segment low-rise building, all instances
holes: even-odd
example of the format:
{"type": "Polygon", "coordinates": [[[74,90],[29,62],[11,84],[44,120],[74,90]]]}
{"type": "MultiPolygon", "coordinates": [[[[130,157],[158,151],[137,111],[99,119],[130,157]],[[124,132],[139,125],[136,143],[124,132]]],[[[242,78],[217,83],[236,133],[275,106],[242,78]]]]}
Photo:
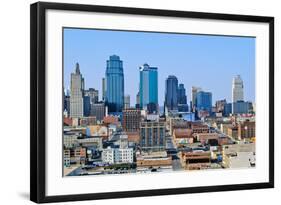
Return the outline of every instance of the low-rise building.
{"type": "Polygon", "coordinates": [[[165,148],[165,144],[166,124],[165,122],[145,121],[140,123],[140,145],[142,148],[143,149],[156,149],[160,150],[165,148]]]}
{"type": "Polygon", "coordinates": [[[97,124],[96,117],[94,116],[90,116],[92,117],[84,117],[80,118],[80,126],[85,126],[96,125],[97,124]]]}
{"type": "Polygon", "coordinates": [[[219,124],[218,125],[218,129],[219,127],[220,131],[226,135],[228,135],[228,129],[230,125],[231,127],[232,123],[231,121],[225,121],[227,122],[222,122],[219,124]]]}
{"type": "Polygon", "coordinates": [[[105,116],[103,119],[104,124],[108,125],[109,124],[114,124],[118,125],[119,123],[118,117],[113,115],[108,115],[110,116],[105,116]]]}
{"type": "Polygon", "coordinates": [[[235,139],[237,139],[238,135],[238,127],[235,125],[229,125],[227,129],[227,135],[235,139]]]}
{"type": "Polygon", "coordinates": [[[128,148],[129,145],[128,140],[128,136],[126,134],[122,133],[117,133],[119,134],[116,134],[115,138],[119,138],[114,142],[114,145],[116,145],[120,148],[123,149],[128,148]]]}
{"type": "Polygon", "coordinates": [[[65,148],[73,148],[79,146],[79,144],[77,140],[78,139],[78,135],[70,133],[65,133],[63,139],[63,143],[65,148]]]}
{"type": "Polygon", "coordinates": [[[110,141],[113,136],[117,131],[117,125],[115,124],[109,124],[108,127],[108,138],[110,141]]]}
{"type": "Polygon", "coordinates": [[[72,126],[72,118],[68,117],[64,117],[63,122],[65,127],[66,126],[72,126]]]}
{"type": "Polygon", "coordinates": [[[168,119],[169,133],[171,135],[173,135],[173,130],[179,128],[191,128],[191,122],[185,121],[184,119],[177,117],[168,117],[168,119]]]}
{"type": "Polygon", "coordinates": [[[73,149],[70,149],[70,163],[73,164],[85,164],[86,156],[86,148],[81,147],[77,147],[73,149]]]}
{"type": "Polygon", "coordinates": [[[109,147],[105,149],[103,149],[102,154],[102,161],[105,163],[114,164],[129,163],[133,163],[134,161],[134,152],[133,148],[113,148],[109,147]]]}
{"type": "Polygon", "coordinates": [[[140,142],[140,137],[139,132],[125,132],[125,133],[128,137],[128,141],[131,142],[135,142],[133,143],[139,144],[140,142]]]}
{"type": "Polygon", "coordinates": [[[218,142],[218,143],[220,146],[230,144],[232,142],[230,138],[228,137],[219,137],[218,142]]]}
{"type": "Polygon", "coordinates": [[[72,125],[73,127],[77,127],[80,126],[80,120],[79,119],[81,118],[75,117],[70,118],[72,119],[72,125]]]}
{"type": "Polygon", "coordinates": [[[203,144],[207,143],[209,140],[218,140],[219,136],[217,133],[197,133],[196,135],[195,133],[196,140],[202,143],[203,144]]]}
{"type": "Polygon", "coordinates": [[[65,167],[69,167],[70,165],[70,149],[64,149],[64,165],[65,167]]]}
{"type": "Polygon", "coordinates": [[[194,139],[192,134],[192,130],[187,128],[176,128],[178,129],[174,129],[173,134],[173,140],[175,145],[178,146],[190,144],[192,144],[194,140],[192,139],[194,139]]]}
{"type": "Polygon", "coordinates": [[[207,169],[211,167],[211,152],[207,151],[208,152],[203,152],[182,152],[180,153],[180,157],[181,163],[183,168],[187,170],[196,170],[207,169]]]}
{"type": "Polygon", "coordinates": [[[191,127],[192,131],[194,134],[199,133],[209,133],[209,129],[208,125],[203,124],[199,122],[193,122],[192,124],[191,122],[191,127]]]}
{"type": "Polygon", "coordinates": [[[223,161],[222,160],[223,167],[228,168],[247,168],[254,167],[255,165],[255,143],[248,143],[246,144],[239,144],[225,145],[222,147],[222,151],[223,161]]]}
{"type": "Polygon", "coordinates": [[[238,125],[238,139],[240,140],[244,139],[255,138],[255,121],[246,121],[242,122],[239,122],[238,125]]]}
{"type": "Polygon", "coordinates": [[[93,137],[89,137],[81,139],[77,139],[78,142],[81,146],[86,147],[94,147],[96,149],[101,150],[102,148],[102,137],[100,136],[91,136],[93,137]]]}
{"type": "Polygon", "coordinates": [[[86,135],[89,136],[99,136],[103,138],[105,140],[109,139],[108,138],[108,130],[107,126],[99,125],[93,125],[91,126],[87,126],[86,131],[86,135]]]}
{"type": "Polygon", "coordinates": [[[168,167],[172,166],[172,158],[168,156],[166,151],[161,151],[157,152],[146,152],[138,153],[136,159],[137,157],[137,167],[146,167],[155,168],[164,167],[168,167]]]}

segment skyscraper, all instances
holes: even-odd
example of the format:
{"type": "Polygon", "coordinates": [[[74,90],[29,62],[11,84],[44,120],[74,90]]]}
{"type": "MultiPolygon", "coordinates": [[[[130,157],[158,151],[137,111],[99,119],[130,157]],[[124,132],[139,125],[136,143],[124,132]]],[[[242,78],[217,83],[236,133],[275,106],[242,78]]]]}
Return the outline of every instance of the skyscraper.
{"type": "Polygon", "coordinates": [[[102,78],[102,100],[105,101],[106,89],[106,85],[105,78],[102,78]]]}
{"type": "Polygon", "coordinates": [[[234,77],[232,83],[232,103],[234,103],[238,101],[244,101],[243,83],[243,81],[240,76],[241,75],[238,75],[234,77]]]}
{"type": "Polygon", "coordinates": [[[129,109],[130,107],[130,95],[125,95],[124,100],[124,109],[129,109]]]}
{"type": "Polygon", "coordinates": [[[84,116],[87,117],[90,115],[91,104],[91,100],[90,96],[88,96],[84,95],[83,100],[83,104],[84,116]]]}
{"type": "Polygon", "coordinates": [[[184,84],[179,84],[178,89],[178,98],[177,96],[178,100],[178,104],[187,104],[186,89],[185,91],[184,84]]]}
{"type": "Polygon", "coordinates": [[[212,93],[210,92],[199,91],[198,93],[197,91],[196,100],[196,109],[199,111],[208,111],[210,115],[212,111],[212,93]]]}
{"type": "Polygon", "coordinates": [[[169,111],[170,110],[175,110],[177,109],[178,99],[177,101],[178,91],[178,81],[176,77],[176,76],[171,75],[166,79],[165,90],[165,107],[167,107],[169,111]]]}
{"type": "Polygon", "coordinates": [[[224,105],[224,109],[223,116],[224,116],[228,117],[230,113],[231,115],[232,111],[232,103],[227,103],[224,105]]]}
{"type": "Polygon", "coordinates": [[[116,55],[112,55],[107,61],[106,76],[106,96],[105,100],[107,107],[108,105],[109,112],[121,112],[123,108],[124,102],[124,80],[123,67],[123,63],[120,59],[120,57],[116,55]]]}
{"type": "Polygon", "coordinates": [[[215,105],[216,109],[216,112],[220,112],[223,113],[224,111],[225,104],[227,104],[227,103],[226,99],[222,99],[224,100],[220,100],[216,101],[215,105]]]}
{"type": "Polygon", "coordinates": [[[240,75],[238,75],[234,77],[232,81],[232,112],[233,114],[237,114],[237,108],[239,111],[238,107],[240,107],[240,103],[242,106],[244,99],[243,84],[243,80],[242,80],[240,75]]]}
{"type": "Polygon", "coordinates": [[[139,90],[136,96],[136,103],[135,107],[138,108],[140,108],[140,97],[139,90]]]}
{"type": "Polygon", "coordinates": [[[64,93],[64,112],[65,110],[67,112],[67,116],[71,115],[70,114],[70,93],[68,89],[66,89],[64,93]]]}
{"type": "Polygon", "coordinates": [[[93,104],[98,102],[99,100],[98,95],[99,97],[99,93],[98,90],[97,90],[93,88],[89,88],[89,89],[84,91],[84,95],[87,96],[89,96],[90,100],[90,104],[93,104]]]}
{"type": "Polygon", "coordinates": [[[84,87],[84,80],[81,73],[80,72],[79,64],[77,62],[76,65],[75,73],[71,73],[71,80],[70,85],[71,83],[71,88],[70,93],[71,91],[70,98],[70,117],[83,117],[84,111],[83,101],[84,87]]]}
{"type": "Polygon", "coordinates": [[[140,86],[139,90],[140,100],[140,106],[141,108],[145,108],[149,103],[154,103],[156,106],[157,108],[158,104],[158,71],[157,67],[151,67],[147,64],[145,64],[139,68],[140,72],[140,86]]]}
{"type": "Polygon", "coordinates": [[[105,115],[105,107],[104,103],[97,103],[95,104],[91,104],[90,116],[95,116],[97,121],[102,121],[105,115]]]}
{"type": "Polygon", "coordinates": [[[191,95],[191,109],[190,107],[191,111],[193,111],[194,113],[196,106],[197,91],[198,92],[202,90],[200,87],[199,87],[192,86],[191,95]]]}

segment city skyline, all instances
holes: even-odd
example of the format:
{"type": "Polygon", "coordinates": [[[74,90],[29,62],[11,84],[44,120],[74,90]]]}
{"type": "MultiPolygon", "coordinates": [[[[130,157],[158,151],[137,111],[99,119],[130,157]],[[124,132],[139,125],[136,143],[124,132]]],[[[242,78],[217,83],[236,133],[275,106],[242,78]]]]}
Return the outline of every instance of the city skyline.
{"type": "MultiPolygon", "coordinates": [[[[178,78],[178,82],[184,84],[188,103],[191,99],[191,87],[196,86],[200,87],[205,91],[212,92],[214,105],[216,100],[225,99],[231,103],[231,94],[232,78],[237,75],[241,75],[244,85],[245,101],[250,101],[255,102],[255,58],[253,50],[255,47],[255,42],[253,38],[197,35],[189,35],[136,32],[112,31],[69,29],[65,29],[64,54],[64,82],[65,88],[69,88],[70,82],[69,75],[74,71],[76,60],[80,65],[80,70],[85,80],[85,89],[91,87],[99,90],[99,99],[102,99],[102,78],[105,77],[106,65],[106,60],[112,55],[117,55],[122,59],[123,63],[125,87],[125,95],[130,95],[131,105],[136,104],[136,95],[139,89],[139,67],[146,63],[158,68],[158,91],[159,105],[163,107],[165,96],[165,81],[169,75],[174,75],[178,78]],[[141,50],[148,49],[141,57],[140,51],[125,52],[126,48],[120,48],[116,49],[116,45],[112,46],[112,50],[107,48],[112,41],[110,37],[112,34],[118,43],[125,41],[124,37],[127,37],[129,43],[132,37],[137,39],[135,44],[140,46],[140,42],[148,38],[154,39],[161,38],[152,46],[141,46],[141,50]],[[176,50],[182,51],[188,42],[190,47],[186,51],[191,58],[184,62],[182,57],[186,56],[180,52],[176,53],[170,52],[170,60],[166,58],[160,59],[161,55],[159,53],[154,60],[147,53],[151,53],[155,48],[160,46],[160,44],[163,40],[167,40],[169,36],[169,40],[165,46],[169,47],[171,51],[176,50]],[[207,57],[201,55],[202,61],[191,59],[194,53],[189,51],[192,49],[198,56],[198,44],[206,42],[208,45],[200,52],[211,55],[207,57]],[[237,60],[229,63],[224,60],[230,58],[230,54],[226,54],[225,49],[231,50],[232,58],[237,60]],[[99,46],[101,42],[89,47],[94,42],[102,37],[106,48],[99,46]],[[234,69],[221,69],[231,63],[235,64],[241,64],[234,69]],[[198,64],[198,67],[195,66],[190,69],[182,69],[183,65],[188,68],[194,64],[198,64]],[[215,49],[211,47],[216,42],[218,48],[215,49]],[[215,79],[222,75],[226,76],[222,79],[215,79]],[[222,53],[220,61],[215,62],[222,53]],[[216,52],[207,53],[214,49],[216,52]],[[202,65],[209,64],[208,68],[202,65]],[[168,45],[175,44],[172,48],[168,45]],[[97,58],[88,57],[92,55],[97,58]],[[180,45],[183,41],[185,45],[180,45]],[[97,54],[97,50],[102,51],[97,54]],[[206,72],[202,76],[202,71],[206,72]],[[88,42],[87,46],[84,42],[88,42]],[[152,48],[151,52],[148,48],[152,48]],[[147,57],[147,61],[143,60],[147,57]],[[105,56],[106,52],[109,55],[105,56]],[[132,59],[127,57],[132,56],[132,59]],[[78,36],[80,40],[77,40],[78,36]],[[104,61],[100,60],[104,58],[104,61]],[[174,66],[169,65],[174,64],[174,66]]],[[[128,49],[135,46],[128,45],[128,49]]]]}
{"type": "Polygon", "coordinates": [[[64,72],[66,87],[70,79],[71,89],[64,97],[63,123],[64,127],[63,140],[63,166],[64,176],[101,175],[200,170],[211,169],[252,168],[256,167],[255,148],[256,137],[255,130],[255,104],[251,102],[255,99],[254,84],[254,41],[242,38],[232,37],[168,34],[133,32],[93,31],[85,31],[79,35],[73,34],[77,39],[70,37],[66,34],[65,50],[64,54],[65,68],[64,72]],[[84,32],[92,34],[87,37],[84,32]]]}

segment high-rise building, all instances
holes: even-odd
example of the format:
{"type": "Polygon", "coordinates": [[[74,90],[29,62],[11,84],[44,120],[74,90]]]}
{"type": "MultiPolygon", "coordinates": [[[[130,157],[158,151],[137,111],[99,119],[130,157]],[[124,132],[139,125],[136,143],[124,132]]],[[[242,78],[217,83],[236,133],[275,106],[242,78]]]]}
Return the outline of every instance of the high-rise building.
{"type": "Polygon", "coordinates": [[[140,96],[139,91],[136,96],[136,103],[135,107],[138,108],[140,108],[140,96]]]}
{"type": "Polygon", "coordinates": [[[112,55],[107,61],[106,76],[106,97],[105,101],[108,108],[109,112],[121,112],[123,108],[124,102],[124,80],[123,67],[123,63],[120,59],[120,57],[116,55],[112,55]]]}
{"type": "Polygon", "coordinates": [[[197,91],[196,100],[196,109],[199,111],[208,111],[209,114],[211,114],[212,110],[212,93],[210,92],[199,91],[198,93],[197,91]]]}
{"type": "Polygon", "coordinates": [[[70,114],[70,95],[69,90],[66,90],[64,93],[64,111],[66,111],[68,117],[70,114]]]}
{"type": "Polygon", "coordinates": [[[139,68],[140,72],[140,85],[139,89],[140,101],[140,108],[144,108],[150,103],[154,103],[158,108],[158,71],[157,67],[151,67],[147,64],[145,64],[139,68]]]}
{"type": "Polygon", "coordinates": [[[91,102],[91,100],[90,96],[84,96],[83,99],[84,112],[84,116],[88,117],[90,114],[91,104],[90,100],[91,102]]]}
{"type": "Polygon", "coordinates": [[[224,100],[220,100],[216,101],[215,108],[216,106],[216,112],[220,112],[223,113],[224,111],[225,104],[227,104],[227,103],[226,99],[222,99],[224,100]]]}
{"type": "Polygon", "coordinates": [[[176,77],[176,76],[171,75],[166,79],[165,90],[165,105],[168,109],[169,110],[177,110],[177,106],[178,102],[177,98],[178,94],[178,81],[176,77]]]}
{"type": "Polygon", "coordinates": [[[178,112],[188,112],[189,110],[188,104],[178,104],[178,112]]]}
{"type": "Polygon", "coordinates": [[[123,112],[122,122],[122,126],[124,130],[124,131],[129,132],[135,132],[139,131],[140,127],[141,115],[141,113],[139,109],[129,108],[131,109],[124,109],[123,112]]]}
{"type": "Polygon", "coordinates": [[[125,95],[124,100],[124,109],[129,109],[130,107],[130,95],[125,95]]]}
{"type": "Polygon", "coordinates": [[[105,107],[104,103],[97,103],[95,104],[91,104],[90,116],[95,116],[97,121],[102,121],[105,115],[105,107]]]}
{"type": "Polygon", "coordinates": [[[237,102],[233,102],[232,105],[232,113],[235,114],[245,114],[249,113],[252,107],[252,103],[248,102],[240,101],[235,101],[237,102]]]}
{"type": "Polygon", "coordinates": [[[232,103],[226,103],[224,106],[223,116],[224,116],[228,117],[230,113],[231,115],[232,111],[232,103]]]}
{"type": "Polygon", "coordinates": [[[143,149],[156,149],[160,150],[165,148],[165,130],[166,126],[165,122],[145,121],[140,123],[140,145],[142,148],[143,149]]]}
{"type": "Polygon", "coordinates": [[[201,91],[202,89],[199,87],[192,86],[191,95],[191,109],[190,107],[191,111],[195,112],[196,108],[196,104],[197,92],[201,91]]]}
{"type": "Polygon", "coordinates": [[[158,109],[158,105],[154,103],[148,103],[146,106],[147,110],[147,114],[156,114],[158,109]]]}
{"type": "Polygon", "coordinates": [[[186,91],[184,87],[184,84],[179,84],[178,89],[178,98],[177,96],[178,100],[178,104],[187,104],[187,100],[186,91]]]}
{"type": "Polygon", "coordinates": [[[105,78],[102,78],[102,100],[105,101],[106,89],[106,83],[105,78]]]}
{"type": "Polygon", "coordinates": [[[238,75],[234,77],[232,83],[232,103],[239,101],[243,101],[244,99],[243,84],[243,80],[242,80],[240,75],[238,75]]]}
{"type": "Polygon", "coordinates": [[[81,73],[80,72],[79,64],[77,62],[76,65],[75,72],[73,73],[71,73],[71,80],[70,85],[71,83],[70,93],[71,91],[70,98],[70,117],[75,117],[75,118],[79,117],[83,117],[84,113],[83,99],[84,93],[84,80],[81,73]]]}
{"type": "Polygon", "coordinates": [[[89,89],[84,91],[84,95],[87,96],[89,96],[90,100],[90,104],[93,104],[98,102],[99,100],[99,94],[98,90],[97,90],[93,88],[89,88],[89,89]]]}

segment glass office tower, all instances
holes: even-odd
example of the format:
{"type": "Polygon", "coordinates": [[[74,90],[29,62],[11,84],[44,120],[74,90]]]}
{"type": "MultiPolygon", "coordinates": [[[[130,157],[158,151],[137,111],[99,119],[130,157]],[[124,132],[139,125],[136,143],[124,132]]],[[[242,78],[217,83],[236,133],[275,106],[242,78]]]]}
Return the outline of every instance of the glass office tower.
{"type": "MultiPolygon", "coordinates": [[[[147,108],[147,106],[148,104],[153,105],[151,104],[155,105],[155,108],[158,109],[158,68],[156,67],[151,67],[147,64],[145,64],[139,68],[140,72],[140,86],[139,90],[140,100],[140,108],[147,108]]],[[[154,107],[152,106],[151,106],[149,107],[154,107]]],[[[156,110],[155,110],[153,111],[158,111],[156,110]]]]}
{"type": "Polygon", "coordinates": [[[106,74],[106,98],[105,100],[108,107],[108,111],[111,112],[121,112],[123,108],[124,102],[124,80],[123,67],[123,63],[120,59],[120,57],[116,55],[112,55],[107,61],[106,74]]]}
{"type": "Polygon", "coordinates": [[[199,91],[198,93],[197,91],[196,100],[196,109],[199,111],[208,111],[211,115],[212,109],[212,93],[210,92],[199,91]]]}
{"type": "Polygon", "coordinates": [[[186,91],[184,87],[184,84],[179,84],[178,91],[178,104],[187,104],[187,100],[186,91]]]}
{"type": "Polygon", "coordinates": [[[178,92],[178,78],[177,80],[176,76],[171,75],[166,79],[165,96],[165,107],[167,107],[169,111],[170,110],[177,110],[177,106],[178,102],[177,98],[178,92]]]}

